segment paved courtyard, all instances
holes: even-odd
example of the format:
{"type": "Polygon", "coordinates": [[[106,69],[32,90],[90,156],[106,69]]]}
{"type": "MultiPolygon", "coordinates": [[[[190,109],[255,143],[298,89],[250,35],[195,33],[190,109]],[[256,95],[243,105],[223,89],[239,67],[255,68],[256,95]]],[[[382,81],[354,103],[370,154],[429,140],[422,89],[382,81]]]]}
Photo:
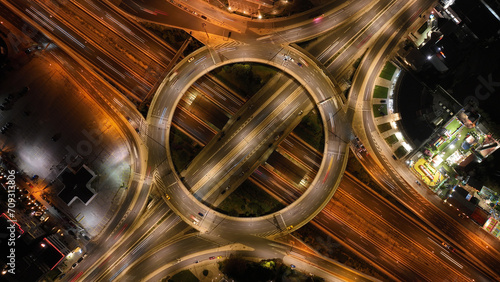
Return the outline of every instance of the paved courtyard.
{"type": "Polygon", "coordinates": [[[45,196],[61,210],[74,217],[91,237],[97,235],[113,214],[110,209],[117,206],[129,179],[131,158],[125,140],[113,122],[89,97],[87,93],[69,77],[52,56],[49,50],[35,52],[27,63],[18,70],[10,71],[0,82],[0,99],[6,98],[9,94],[16,93],[28,85],[29,90],[25,95],[10,102],[8,109],[0,112],[0,125],[11,121],[13,126],[0,137],[0,149],[13,155],[16,163],[32,180],[34,186],[32,191],[37,198],[45,196]],[[67,205],[57,196],[63,188],[63,184],[57,177],[67,166],[77,172],[85,164],[96,176],[89,184],[89,189],[96,194],[86,205],[78,199],[67,205]]]}

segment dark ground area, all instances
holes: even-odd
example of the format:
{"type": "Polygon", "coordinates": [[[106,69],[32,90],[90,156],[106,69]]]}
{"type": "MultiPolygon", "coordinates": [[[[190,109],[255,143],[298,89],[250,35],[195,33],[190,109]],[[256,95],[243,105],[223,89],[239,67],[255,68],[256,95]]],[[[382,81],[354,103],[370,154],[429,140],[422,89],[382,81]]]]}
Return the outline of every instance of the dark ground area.
{"type": "Polygon", "coordinates": [[[403,75],[397,98],[397,105],[401,118],[400,122],[410,140],[412,140],[417,147],[428,137],[432,134],[433,128],[429,122],[423,118],[423,114],[432,111],[432,97],[416,79],[410,74],[407,73],[403,75]]]}
{"type": "Polygon", "coordinates": [[[218,211],[232,216],[247,217],[251,217],[260,216],[275,212],[285,207],[282,204],[268,194],[259,187],[251,182],[250,180],[246,180],[217,207],[218,211]]]}
{"type": "MultiPolygon", "coordinates": [[[[164,26],[157,24],[146,22],[141,22],[141,24],[150,31],[160,37],[171,46],[175,48],[176,50],[180,49],[181,45],[190,37],[191,37],[188,33],[183,30],[164,26]]],[[[203,44],[193,37],[192,38],[193,40],[184,51],[182,55],[186,56],[196,50],[204,46],[203,44]]]]}
{"type": "Polygon", "coordinates": [[[262,260],[259,262],[254,262],[246,260],[242,257],[234,255],[230,255],[230,257],[220,263],[220,270],[232,280],[240,282],[278,281],[301,281],[320,282],[325,280],[322,278],[308,275],[291,268],[283,263],[281,259],[276,259],[262,260]]]}
{"type": "Polygon", "coordinates": [[[446,90],[460,103],[464,106],[472,104],[473,108],[478,110],[481,115],[482,122],[488,124],[486,127],[496,133],[497,137],[500,136],[500,111],[497,109],[500,104],[500,54],[500,38],[493,41],[478,42],[474,45],[467,45],[459,50],[461,52],[456,57],[458,61],[446,61],[450,63],[450,70],[442,74],[431,68],[418,74],[418,78],[425,82],[430,88],[434,89],[436,85],[440,85],[446,90]]]}
{"type": "Polygon", "coordinates": [[[257,63],[237,63],[228,65],[215,69],[210,73],[213,75],[236,92],[241,94],[248,99],[259,91],[277,72],[277,70],[270,66],[257,63]]]}
{"type": "Polygon", "coordinates": [[[300,123],[294,128],[293,132],[303,140],[314,148],[320,152],[322,152],[324,148],[324,133],[323,126],[320,115],[319,115],[318,111],[314,109],[310,113],[303,117],[300,123]]]}

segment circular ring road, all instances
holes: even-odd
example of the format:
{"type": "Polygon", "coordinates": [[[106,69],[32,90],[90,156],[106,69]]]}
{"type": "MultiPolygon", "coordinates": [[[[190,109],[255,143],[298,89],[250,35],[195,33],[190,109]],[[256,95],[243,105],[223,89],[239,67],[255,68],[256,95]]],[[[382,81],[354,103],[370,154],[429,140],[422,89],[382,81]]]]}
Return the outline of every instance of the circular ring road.
{"type": "Polygon", "coordinates": [[[269,44],[256,44],[252,45],[226,45],[216,49],[204,47],[190,55],[194,58],[190,63],[186,57],[166,77],[159,87],[153,99],[147,118],[148,129],[146,135],[149,154],[148,163],[154,168],[154,181],[160,191],[170,197],[168,204],[182,219],[201,232],[209,232],[213,234],[248,234],[267,237],[293,231],[310,221],[329,201],[338,187],[347,162],[349,125],[344,123],[341,99],[335,92],[333,83],[317,65],[314,61],[290,46],[277,46],[269,44]],[[265,216],[246,218],[228,216],[211,209],[196,199],[184,185],[175,171],[168,143],[171,123],[177,104],[183,95],[196,80],[212,70],[221,66],[238,62],[256,62],[270,65],[287,73],[297,80],[311,95],[320,113],[325,131],[325,144],[321,166],[310,186],[301,197],[291,204],[277,212],[265,216]],[[300,58],[308,63],[302,66],[284,59],[285,54],[296,60],[300,58]],[[201,220],[194,222],[191,218],[203,213],[201,220]]]}

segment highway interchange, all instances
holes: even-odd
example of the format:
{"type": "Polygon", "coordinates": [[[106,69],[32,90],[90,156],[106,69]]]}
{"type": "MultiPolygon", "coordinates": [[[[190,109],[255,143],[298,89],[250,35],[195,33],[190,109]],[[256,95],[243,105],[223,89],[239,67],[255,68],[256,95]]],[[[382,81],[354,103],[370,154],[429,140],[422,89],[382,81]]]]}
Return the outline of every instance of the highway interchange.
{"type": "MultiPolygon", "coordinates": [[[[375,77],[410,24],[410,20],[430,6],[432,2],[376,1],[360,6],[361,1],[334,4],[318,25],[307,16],[264,24],[250,20],[244,33],[233,32],[232,38],[253,43],[247,45],[229,44],[200,49],[176,65],[177,79],[169,81],[167,74],[154,98],[146,122],[142,119],[133,106],[118,94],[107,97],[96,95],[95,101],[108,108],[111,116],[120,111],[122,127],[133,132],[134,127],[140,128],[141,140],[129,132],[130,143],[137,155],[135,173],[127,194],[129,206],[123,206],[104,234],[110,234],[95,243],[100,253],[92,254],[95,259],[80,267],[89,271],[74,273],[83,279],[118,279],[124,275],[132,279],[148,273],[156,280],[175,270],[212,255],[220,255],[217,250],[223,246],[231,246],[237,242],[260,250],[248,255],[258,257],[274,257],[274,252],[269,250],[268,240],[245,236],[249,234],[265,237],[275,237],[288,232],[287,225],[296,229],[310,220],[327,204],[340,183],[352,134],[348,124],[355,123],[354,130],[373,154],[365,157],[365,165],[380,182],[389,187],[397,198],[441,235],[456,243],[474,241],[479,243],[463,247],[464,254],[471,258],[473,266],[464,277],[456,267],[453,271],[462,279],[473,277],[477,280],[498,277],[498,247],[496,242],[484,242],[472,232],[460,226],[432,203],[412,190],[398,173],[411,180],[398,164],[386,158],[381,141],[372,135],[375,131],[369,103],[375,77]],[[246,220],[225,216],[210,209],[191,194],[174,171],[167,142],[175,108],[182,96],[193,83],[210,70],[222,65],[242,61],[252,61],[268,64],[286,72],[309,92],[321,113],[326,134],[326,143],[322,165],[310,188],[292,204],[275,214],[246,220]],[[344,68],[356,55],[368,50],[356,75],[348,100],[345,104],[330,76],[340,78],[344,68]],[[308,55],[288,44],[324,34],[335,29],[311,49],[308,55]],[[163,202],[153,203],[152,208],[145,208],[147,196],[153,187],[170,197],[167,205],[163,202]],[[149,237],[153,234],[171,234],[171,240],[190,230],[189,226],[200,230],[200,235],[187,235],[176,242],[165,241],[160,235],[149,237]],[[301,58],[309,63],[307,68],[283,60],[285,54],[296,59],[301,58]],[[190,216],[201,212],[203,216],[195,223],[190,216]],[[166,258],[169,263],[155,262],[156,256],[166,258]],[[126,122],[125,117],[131,118],[137,124],[132,126],[126,122]],[[287,21],[297,26],[287,29],[287,21]],[[192,63],[186,62],[189,57],[196,58],[192,63]],[[192,250],[187,254],[181,250],[192,250]]],[[[133,82],[120,76],[134,71],[111,61],[87,62],[101,71],[108,69],[107,77],[115,81],[132,83],[126,89],[135,96],[138,85],[145,91],[139,97],[144,97],[161,73],[161,67],[152,71],[151,81],[133,82]]],[[[57,45],[66,45],[67,51],[78,54],[78,58],[85,58],[85,52],[90,52],[88,58],[106,58],[105,51],[85,47],[85,51],[78,50],[79,44],[67,41],[57,45]]],[[[206,170],[206,185],[211,188],[215,173],[229,173],[228,168],[222,171],[217,165],[206,170]]],[[[145,43],[133,36],[126,36],[138,40],[127,48],[136,48],[135,54],[142,54],[145,50],[136,46],[158,46],[157,43],[145,43]]],[[[227,35],[227,31],[220,27],[205,25],[209,34],[227,35]]],[[[61,29],[52,29],[45,32],[61,39],[67,38],[61,29]]],[[[184,20],[169,24],[195,30],[201,27],[182,26],[184,20]]],[[[252,117],[247,125],[256,129],[261,125],[252,117]]],[[[163,54],[165,49],[160,46],[146,53],[163,54]]],[[[402,279],[409,272],[399,273],[393,271],[394,279],[402,279]]],[[[439,277],[439,271],[432,274],[418,274],[429,279],[439,277]]],[[[135,67],[135,76],[145,77],[145,72],[135,67]]],[[[83,35],[73,34],[79,43],[86,41],[83,35]]],[[[394,269],[393,260],[386,263],[384,269],[394,269]]],[[[277,127],[269,129],[273,136],[282,131],[277,127]]],[[[239,245],[234,248],[243,253],[250,251],[239,245]]],[[[291,104],[288,112],[299,105],[291,104]]],[[[133,62],[125,63],[127,67],[134,66],[133,62]]],[[[411,268],[410,273],[419,271],[411,268]]],[[[225,256],[227,249],[220,253],[225,256]]]]}

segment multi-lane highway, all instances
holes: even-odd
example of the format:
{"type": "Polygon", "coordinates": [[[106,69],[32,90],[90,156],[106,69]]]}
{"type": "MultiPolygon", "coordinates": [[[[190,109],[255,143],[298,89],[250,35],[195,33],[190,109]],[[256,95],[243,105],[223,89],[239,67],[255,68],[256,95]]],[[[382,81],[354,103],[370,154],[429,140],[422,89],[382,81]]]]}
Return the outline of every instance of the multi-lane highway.
{"type": "MultiPolygon", "coordinates": [[[[177,69],[179,79],[172,83],[167,78],[152,103],[148,120],[149,125],[148,136],[152,139],[148,144],[154,153],[150,156],[150,160],[157,164],[157,180],[164,188],[164,192],[170,195],[175,195],[169,201],[174,210],[200,230],[222,234],[229,232],[233,233],[246,230],[251,226],[253,234],[258,234],[266,236],[275,235],[287,230],[287,226],[299,227],[319,212],[335,190],[345,165],[345,157],[349,136],[349,130],[341,126],[342,115],[333,115],[339,111],[340,97],[329,96],[335,92],[333,86],[322,71],[310,68],[302,68],[295,64],[290,64],[282,58],[286,55],[298,58],[303,55],[291,48],[277,48],[271,50],[256,46],[239,46],[231,49],[220,50],[215,56],[207,49],[196,51],[193,61],[184,60],[177,69]],[[165,131],[171,124],[171,118],[174,112],[174,107],[181,98],[180,93],[184,93],[192,82],[205,73],[218,66],[239,60],[245,60],[264,61],[291,74],[296,80],[301,82],[312,95],[314,101],[319,104],[324,124],[328,126],[326,137],[325,156],[322,162],[327,163],[318,173],[318,177],[310,184],[318,189],[309,189],[300,200],[276,214],[273,214],[259,218],[247,219],[228,217],[212,210],[202,204],[186,189],[174,170],[172,162],[167,153],[169,149],[166,143],[169,132],[165,131]],[[305,80],[313,81],[314,88],[309,87],[305,80]],[[192,222],[191,216],[199,217],[192,222]],[[282,221],[272,220],[278,216],[282,221]]],[[[307,58],[303,58],[313,65],[313,61],[307,58]]]]}
{"type": "Polygon", "coordinates": [[[299,121],[304,110],[308,111],[312,107],[309,97],[305,95],[304,90],[285,77],[282,81],[278,75],[247,102],[254,107],[245,107],[235,114],[221,133],[210,141],[191,163],[187,169],[180,174],[185,180],[187,186],[195,196],[210,204],[214,201],[223,190],[232,190],[241,184],[260,164],[264,162],[277,145],[299,121]],[[210,175],[209,179],[205,175],[210,175]]]}
{"type": "MultiPolygon", "coordinates": [[[[372,111],[360,111],[356,109],[368,107],[366,101],[370,101],[375,80],[383,66],[389,53],[399,41],[407,26],[412,23],[406,20],[414,18],[421,12],[421,5],[413,4],[407,13],[405,18],[396,19],[394,24],[388,26],[386,31],[376,42],[361,65],[351,91],[351,98],[347,115],[351,117],[353,112],[359,114],[354,119],[354,124],[363,125],[355,127],[355,131],[359,132],[374,154],[365,159],[369,172],[384,186],[412,211],[434,228],[435,231],[444,235],[456,245],[462,247],[467,257],[471,258],[478,268],[482,268],[493,278],[498,279],[497,270],[500,266],[498,258],[500,254],[496,251],[494,246],[490,246],[479,237],[478,228],[473,233],[445,214],[438,206],[442,205],[439,201],[435,201],[435,197],[431,196],[434,200],[433,205],[406,183],[413,183],[413,177],[409,176],[404,165],[391,163],[386,156],[391,154],[383,146],[380,137],[372,133],[377,132],[372,111]],[[406,181],[399,176],[399,172],[412,180],[406,181]],[[367,162],[372,156],[376,156],[376,162],[369,163],[367,162]],[[469,244],[472,240],[476,244],[469,244]],[[399,170],[397,173],[393,166],[399,170]],[[381,153],[385,150],[385,154],[381,153]]],[[[498,246],[499,242],[494,243],[498,246]]]]}
{"type": "MultiPolygon", "coordinates": [[[[486,268],[486,275],[497,279],[498,252],[470,231],[461,227],[409,188],[392,167],[399,164],[389,163],[384,156],[382,144],[374,135],[375,127],[369,104],[374,79],[392,50],[416,16],[430,5],[430,1],[372,1],[367,3],[346,1],[326,5],[324,14],[309,14],[276,21],[243,21],[227,29],[239,18],[228,14],[225,21],[216,21],[204,7],[193,8],[171,6],[167,9],[154,7],[171,3],[155,1],[145,4],[121,0],[124,11],[142,16],[146,13],[157,21],[172,21],[171,25],[227,37],[230,29],[235,34],[231,37],[251,44],[245,46],[231,43],[202,49],[192,54],[193,60],[184,59],[161,85],[151,105],[146,126],[140,126],[142,120],[138,119],[138,128],[149,150],[148,164],[142,154],[136,156],[138,174],[132,182],[139,188],[147,168],[154,169],[155,183],[163,197],[168,194],[168,205],[190,226],[212,235],[245,241],[246,235],[272,236],[298,228],[317,214],[326,205],[339,184],[344,167],[350,138],[350,123],[357,120],[355,130],[375,154],[376,162],[365,162],[372,173],[428,224],[455,242],[464,242],[464,254],[472,256],[472,266],[441,251],[435,237],[424,244],[426,233],[421,233],[416,247],[429,261],[418,260],[419,267],[411,266],[408,259],[414,254],[399,254],[405,269],[392,275],[409,278],[413,272],[425,279],[440,277],[435,267],[429,275],[421,271],[425,263],[434,260],[455,262],[443,264],[443,269],[464,279],[482,276],[474,268],[486,268]],[[278,141],[284,138],[279,127],[286,116],[290,116],[306,102],[286,103],[305,95],[299,95],[303,89],[310,93],[320,112],[325,129],[325,144],[324,157],[310,188],[295,202],[278,213],[248,220],[225,216],[212,210],[200,201],[215,202],[208,198],[246,174],[244,167],[240,162],[269,140],[278,141]],[[298,84],[293,88],[274,89],[280,99],[256,102],[257,108],[249,110],[247,106],[227,106],[233,113],[224,137],[203,140],[209,145],[184,174],[185,182],[175,173],[169,152],[168,139],[173,116],[178,104],[187,109],[181,101],[183,95],[196,80],[214,68],[237,61],[253,61],[271,65],[291,75],[298,84]],[[345,111],[341,111],[343,99],[328,76],[341,77],[349,63],[365,51],[370,46],[358,70],[345,111]],[[311,56],[283,44],[309,39],[334,30],[310,47],[311,56]],[[305,67],[292,62],[289,57],[307,62],[305,67]],[[457,264],[468,267],[463,273],[456,269],[457,264]],[[436,258],[431,250],[440,252],[441,257],[436,258]],[[466,245],[467,239],[478,244],[466,245]],[[223,141],[225,146],[214,146],[223,141]],[[259,106],[267,102],[268,108],[259,106]],[[326,66],[317,65],[318,60],[326,66]]],[[[23,12],[29,20],[79,58],[83,58],[130,96],[140,100],[147,96],[160,77],[171,54],[164,53],[165,46],[143,40],[150,35],[142,34],[140,28],[121,23],[121,16],[108,8],[104,9],[89,0],[83,3],[69,2],[63,8],[51,1],[21,1],[13,3],[3,0],[11,7],[23,12]]],[[[148,178],[142,188],[126,195],[133,201],[133,212],[127,217],[117,217],[110,226],[108,241],[99,242],[103,246],[115,242],[113,256],[104,256],[85,273],[77,273],[78,278],[114,280],[130,270],[132,277],[150,277],[161,278],[163,273],[188,265],[189,261],[177,261],[166,267],[154,263],[156,257],[185,250],[200,251],[219,245],[189,237],[178,244],[166,245],[165,251],[155,250],[148,234],[157,230],[178,232],[187,226],[162,203],[150,211],[155,224],[135,220],[150,189],[148,178]],[[133,260],[146,262],[147,266],[135,270],[133,260]],[[145,260],[140,259],[148,247],[153,249],[145,260]]],[[[385,250],[375,235],[368,252],[372,254],[384,249],[386,255],[394,250],[385,250]]],[[[250,256],[263,257],[273,256],[265,244],[250,256]]],[[[95,96],[99,104],[117,105],[104,96],[95,96]]],[[[346,194],[340,194],[352,205],[361,206],[360,202],[346,194]]],[[[134,116],[134,111],[127,105],[124,116],[134,116]]],[[[200,116],[215,114],[205,110],[200,116]]],[[[394,261],[388,259],[384,262],[386,266],[394,261]]],[[[411,234],[420,231],[404,229],[411,234]]],[[[376,222],[384,222],[379,218],[373,217],[376,222]]],[[[351,230],[361,230],[351,225],[351,230]]],[[[133,150],[142,151],[137,145],[133,150]]],[[[404,236],[398,243],[408,239],[404,236]]],[[[366,244],[361,241],[353,244],[366,244]]]]}
{"type": "MultiPolygon", "coordinates": [[[[407,15],[410,14],[410,15],[414,15],[420,13],[422,9],[421,7],[417,7],[417,5],[414,5],[412,8],[414,12],[407,12],[407,14],[405,14],[399,15],[406,20],[408,19],[407,15]]],[[[368,34],[367,36],[361,37],[359,39],[359,44],[355,45],[356,46],[361,46],[374,34],[368,34]]],[[[373,27],[374,29],[379,30],[385,25],[387,24],[387,22],[383,22],[383,24],[375,25],[373,27]]],[[[401,6],[395,6],[397,7],[393,9],[401,9],[401,6]]],[[[410,19],[413,18],[415,17],[410,17],[410,19]]],[[[401,5],[404,5],[400,3],[398,3],[401,5]]],[[[392,33],[387,33],[390,34],[392,33]]]]}
{"type": "Polygon", "coordinates": [[[61,3],[54,1],[10,1],[4,0],[5,4],[42,31],[59,46],[89,65],[94,67],[94,70],[113,82],[114,86],[125,93],[132,101],[142,101],[153,88],[156,82],[161,78],[168,63],[173,57],[175,52],[165,44],[158,40],[139,26],[130,23],[119,14],[101,3],[97,4],[91,1],[65,1],[61,3]]]}

